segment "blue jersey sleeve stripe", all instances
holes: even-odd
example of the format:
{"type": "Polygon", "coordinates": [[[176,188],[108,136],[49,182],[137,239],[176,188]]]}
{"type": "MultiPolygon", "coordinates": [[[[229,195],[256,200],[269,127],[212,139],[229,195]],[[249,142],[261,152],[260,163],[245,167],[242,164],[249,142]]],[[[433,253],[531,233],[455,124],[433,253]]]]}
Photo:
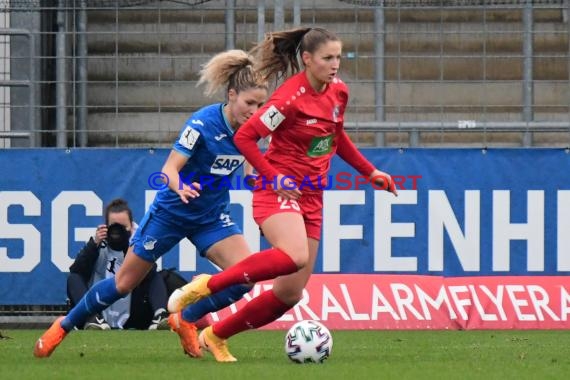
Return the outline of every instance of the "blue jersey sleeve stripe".
{"type": "Polygon", "coordinates": [[[175,151],[189,158],[193,156],[194,150],[190,151],[186,149],[176,145],[174,145],[173,148],[175,151]]]}

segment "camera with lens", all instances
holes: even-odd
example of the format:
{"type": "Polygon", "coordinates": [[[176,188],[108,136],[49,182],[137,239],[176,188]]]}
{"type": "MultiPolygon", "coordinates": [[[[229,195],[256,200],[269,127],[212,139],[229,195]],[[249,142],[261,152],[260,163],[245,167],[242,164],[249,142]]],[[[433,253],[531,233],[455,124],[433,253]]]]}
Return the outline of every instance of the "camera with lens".
{"type": "Polygon", "coordinates": [[[108,245],[112,250],[119,251],[125,251],[128,249],[130,240],[130,233],[124,225],[117,223],[113,223],[107,227],[107,238],[106,240],[108,245]]]}

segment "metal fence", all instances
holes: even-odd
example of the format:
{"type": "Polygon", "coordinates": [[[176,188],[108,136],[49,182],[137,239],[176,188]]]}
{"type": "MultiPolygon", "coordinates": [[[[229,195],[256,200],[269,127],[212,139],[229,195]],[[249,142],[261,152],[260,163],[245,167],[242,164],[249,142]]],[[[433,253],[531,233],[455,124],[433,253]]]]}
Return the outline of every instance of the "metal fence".
{"type": "Polygon", "coordinates": [[[66,0],[40,1],[0,1],[0,147],[169,146],[185,120],[194,110],[209,102],[195,86],[200,65],[217,52],[230,48],[249,49],[266,32],[301,25],[319,25],[335,31],[344,42],[341,76],[352,88],[346,126],[354,140],[362,146],[570,146],[570,31],[568,1],[446,0],[329,0],[222,1],[66,0]]]}

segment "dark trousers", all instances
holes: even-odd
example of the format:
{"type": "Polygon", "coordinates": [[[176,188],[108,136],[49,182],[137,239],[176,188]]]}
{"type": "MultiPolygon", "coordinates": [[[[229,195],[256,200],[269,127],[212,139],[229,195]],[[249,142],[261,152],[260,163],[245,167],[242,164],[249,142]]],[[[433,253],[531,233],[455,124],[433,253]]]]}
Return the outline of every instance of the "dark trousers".
{"type": "MultiPolygon", "coordinates": [[[[154,316],[155,311],[161,308],[166,309],[168,297],[167,291],[163,278],[153,269],[139,285],[135,288],[131,294],[130,316],[124,327],[126,329],[147,329],[151,323],[154,316]]],[[[67,295],[69,299],[71,308],[78,303],[88,290],[87,281],[80,275],[76,273],[70,273],[67,280],[67,295]]],[[[84,326],[78,326],[79,329],[84,326]]]]}

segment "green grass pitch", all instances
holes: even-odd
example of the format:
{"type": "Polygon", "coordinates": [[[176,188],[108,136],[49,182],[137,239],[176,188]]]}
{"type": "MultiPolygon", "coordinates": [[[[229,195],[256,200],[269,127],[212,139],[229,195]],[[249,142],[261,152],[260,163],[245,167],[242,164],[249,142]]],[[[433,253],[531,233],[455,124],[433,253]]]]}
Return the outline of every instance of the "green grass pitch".
{"type": "Polygon", "coordinates": [[[330,380],[389,379],[541,379],[570,379],[570,331],[333,331],[334,344],[331,357],[323,364],[296,364],[289,361],[284,352],[284,331],[253,331],[237,335],[230,340],[230,349],[238,359],[238,363],[216,363],[208,353],[201,359],[192,359],[183,354],[176,334],[168,331],[77,331],[70,334],[49,359],[35,359],[32,354],[33,344],[43,331],[37,330],[1,330],[0,349],[0,379],[98,379],[194,379],[198,380],[219,379],[269,379],[305,380],[322,379],[330,380]]]}

